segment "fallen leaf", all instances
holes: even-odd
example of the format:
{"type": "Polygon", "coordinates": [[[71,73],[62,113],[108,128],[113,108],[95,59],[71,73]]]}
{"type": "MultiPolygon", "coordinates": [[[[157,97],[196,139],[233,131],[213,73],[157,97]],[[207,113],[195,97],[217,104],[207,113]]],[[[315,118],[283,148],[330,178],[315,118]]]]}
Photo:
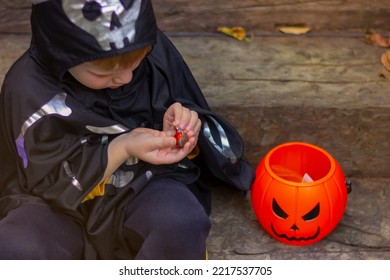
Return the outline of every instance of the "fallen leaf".
{"type": "Polygon", "coordinates": [[[386,48],[390,47],[390,38],[386,38],[379,33],[374,31],[369,31],[365,38],[365,42],[368,44],[381,47],[386,48]]]}
{"type": "Polygon", "coordinates": [[[386,52],[382,54],[381,58],[381,62],[383,66],[388,70],[386,71],[390,71],[390,51],[386,51],[386,52]]]}
{"type": "Polygon", "coordinates": [[[379,74],[379,76],[388,80],[390,80],[390,72],[385,69],[382,69],[379,74]]]}
{"type": "Polygon", "coordinates": [[[279,26],[279,31],[283,33],[288,34],[298,35],[305,34],[311,31],[311,28],[310,28],[306,26],[281,26],[280,28],[279,26]]]}
{"type": "Polygon", "coordinates": [[[222,26],[224,27],[220,27],[216,30],[219,32],[234,38],[240,41],[244,40],[248,42],[250,41],[250,39],[246,37],[246,32],[244,28],[242,27],[231,27],[233,28],[222,26]]]}

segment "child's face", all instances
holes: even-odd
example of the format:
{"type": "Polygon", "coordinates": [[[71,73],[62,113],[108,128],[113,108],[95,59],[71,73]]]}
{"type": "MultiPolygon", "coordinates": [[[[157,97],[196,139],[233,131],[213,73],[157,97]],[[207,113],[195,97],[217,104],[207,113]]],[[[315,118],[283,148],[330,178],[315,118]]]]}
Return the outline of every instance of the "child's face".
{"type": "Polygon", "coordinates": [[[114,89],[129,83],[133,77],[133,71],[138,67],[141,62],[143,58],[142,58],[125,68],[120,68],[116,67],[111,70],[103,70],[90,62],[86,62],[69,69],[69,73],[78,81],[85,86],[94,89],[101,89],[110,88],[114,89]]]}

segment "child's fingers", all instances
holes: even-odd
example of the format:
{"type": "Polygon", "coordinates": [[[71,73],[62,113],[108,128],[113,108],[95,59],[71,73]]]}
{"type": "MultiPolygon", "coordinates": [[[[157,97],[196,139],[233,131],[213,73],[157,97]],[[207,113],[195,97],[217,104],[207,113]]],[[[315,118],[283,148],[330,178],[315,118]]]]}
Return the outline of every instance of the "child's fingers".
{"type": "Polygon", "coordinates": [[[175,115],[175,126],[180,129],[183,130],[187,130],[187,126],[188,126],[191,120],[192,115],[191,111],[187,108],[183,107],[180,107],[182,108],[177,110],[177,115],[175,115]]]}
{"type": "Polygon", "coordinates": [[[198,114],[196,111],[190,110],[189,109],[189,113],[188,118],[189,116],[188,122],[185,128],[188,131],[195,131],[196,125],[199,119],[198,114]]]}

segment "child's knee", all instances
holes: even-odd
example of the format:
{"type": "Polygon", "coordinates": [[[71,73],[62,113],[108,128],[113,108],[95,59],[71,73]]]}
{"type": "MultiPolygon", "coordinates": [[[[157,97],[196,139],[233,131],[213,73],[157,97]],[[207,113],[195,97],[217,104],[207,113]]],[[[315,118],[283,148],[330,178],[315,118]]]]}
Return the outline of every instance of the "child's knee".
{"type": "Polygon", "coordinates": [[[183,218],[185,219],[179,219],[178,224],[177,226],[182,228],[185,235],[191,235],[191,233],[196,233],[203,236],[203,235],[207,236],[210,230],[211,226],[211,222],[209,217],[204,210],[203,207],[200,207],[189,213],[183,218]]]}
{"type": "Polygon", "coordinates": [[[44,254],[45,248],[34,237],[29,234],[25,236],[18,234],[12,234],[9,232],[5,232],[0,230],[0,259],[10,259],[10,260],[14,259],[25,260],[46,259],[44,254]]]}
{"type": "Polygon", "coordinates": [[[0,259],[59,259],[80,258],[84,244],[82,232],[78,225],[52,211],[50,208],[40,205],[24,205],[10,211],[6,217],[0,221],[0,259]]]}
{"type": "Polygon", "coordinates": [[[160,222],[156,228],[156,230],[160,232],[161,236],[165,236],[168,241],[173,242],[181,242],[185,241],[194,242],[198,240],[202,242],[206,239],[209,233],[211,227],[211,223],[209,218],[200,204],[199,207],[190,209],[192,210],[190,211],[187,209],[177,209],[177,212],[173,215],[168,215],[163,218],[160,222]]]}

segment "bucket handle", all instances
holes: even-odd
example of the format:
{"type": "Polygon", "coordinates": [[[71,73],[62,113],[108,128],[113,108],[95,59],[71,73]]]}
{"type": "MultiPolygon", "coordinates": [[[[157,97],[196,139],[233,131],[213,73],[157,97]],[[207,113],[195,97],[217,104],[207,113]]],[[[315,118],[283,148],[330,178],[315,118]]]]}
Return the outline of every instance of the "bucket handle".
{"type": "Polygon", "coordinates": [[[349,194],[352,190],[352,183],[351,179],[347,178],[345,181],[345,184],[347,188],[347,193],[349,194]]]}

